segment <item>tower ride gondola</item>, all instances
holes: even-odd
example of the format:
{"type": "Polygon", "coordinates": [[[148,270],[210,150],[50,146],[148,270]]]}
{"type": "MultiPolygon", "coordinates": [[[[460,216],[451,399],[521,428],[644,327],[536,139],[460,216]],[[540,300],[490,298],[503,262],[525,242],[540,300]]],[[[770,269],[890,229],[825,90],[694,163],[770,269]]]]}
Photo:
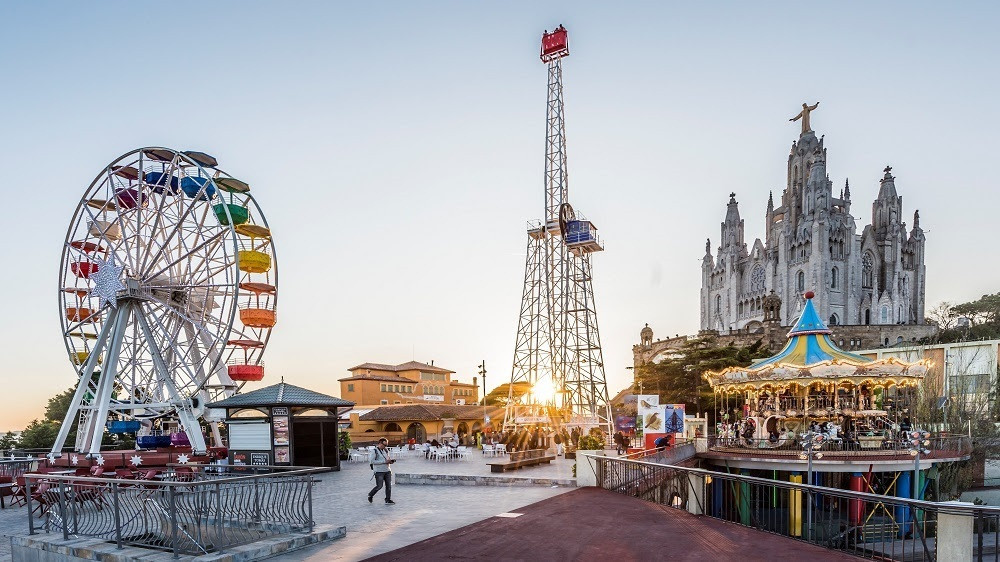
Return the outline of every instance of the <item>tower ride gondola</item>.
{"type": "Polygon", "coordinates": [[[575,212],[569,201],[562,75],[562,59],[569,55],[567,30],[563,26],[543,34],[540,55],[548,70],[544,196],[544,221],[529,223],[525,275],[508,402],[503,427],[508,430],[526,426],[542,425],[550,427],[565,425],[600,427],[611,434],[611,419],[592,283],[591,253],[604,250],[594,225],[575,212]]]}
{"type": "MultiPolygon", "coordinates": [[[[105,427],[113,433],[136,433],[139,444],[189,445],[195,454],[206,453],[207,445],[200,424],[205,417],[205,404],[234,394],[246,381],[260,381],[264,374],[262,357],[276,319],[277,269],[270,227],[246,183],[220,170],[216,159],[201,152],[141,147],[122,156],[103,169],[86,190],[72,217],[63,248],[59,274],[59,303],[63,337],[78,378],[77,388],[51,453],[57,456],[65,445],[71,426],[77,421],[76,452],[98,455],[105,427]]],[[[216,424],[209,423],[215,445],[222,445],[216,424]]]]}

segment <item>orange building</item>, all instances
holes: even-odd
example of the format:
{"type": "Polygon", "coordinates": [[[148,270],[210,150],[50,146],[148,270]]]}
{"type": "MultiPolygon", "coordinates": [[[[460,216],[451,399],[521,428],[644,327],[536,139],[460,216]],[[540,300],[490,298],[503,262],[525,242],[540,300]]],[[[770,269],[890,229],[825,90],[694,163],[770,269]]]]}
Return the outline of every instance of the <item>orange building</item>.
{"type": "Polygon", "coordinates": [[[373,363],[364,363],[348,369],[350,377],[339,379],[341,386],[341,397],[362,406],[372,406],[402,404],[419,404],[428,403],[466,405],[477,404],[479,397],[477,380],[474,376],[472,384],[452,380],[454,371],[414,361],[397,365],[392,365],[373,363]]]}

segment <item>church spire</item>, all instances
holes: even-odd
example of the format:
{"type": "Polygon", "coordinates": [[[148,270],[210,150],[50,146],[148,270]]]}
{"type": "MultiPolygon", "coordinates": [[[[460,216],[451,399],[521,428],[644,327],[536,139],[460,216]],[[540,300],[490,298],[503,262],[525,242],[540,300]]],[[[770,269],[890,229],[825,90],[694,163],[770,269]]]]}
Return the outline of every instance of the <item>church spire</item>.
{"type": "Polygon", "coordinates": [[[845,185],[842,198],[846,201],[850,201],[851,196],[850,193],[849,178],[845,178],[845,185]]]}
{"type": "Polygon", "coordinates": [[[743,246],[744,242],[744,222],[739,215],[738,203],[735,198],[735,192],[732,192],[727,207],[727,211],[725,221],[721,226],[721,244],[722,248],[743,246]]]}

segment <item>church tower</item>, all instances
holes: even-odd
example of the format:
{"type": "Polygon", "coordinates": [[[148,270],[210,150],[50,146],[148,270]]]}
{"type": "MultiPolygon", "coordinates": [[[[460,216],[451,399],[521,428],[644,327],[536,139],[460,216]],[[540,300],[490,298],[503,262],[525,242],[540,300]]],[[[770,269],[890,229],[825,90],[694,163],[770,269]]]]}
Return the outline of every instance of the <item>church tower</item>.
{"type": "Polygon", "coordinates": [[[721,230],[717,256],[713,258],[709,241],[702,261],[701,329],[724,332],[734,328],[754,332],[772,324],[791,325],[799,314],[803,302],[801,295],[810,289],[816,293],[812,303],[828,325],[917,324],[924,321],[924,235],[919,225],[919,214],[915,214],[913,227],[908,234],[902,221],[902,198],[897,194],[893,176],[887,166],[872,208],[872,222],[859,236],[857,222],[851,213],[851,184],[845,179],[843,189],[835,195],[829,173],[825,140],[811,129],[810,113],[819,106],[803,104],[802,111],[790,120],[801,122],[800,138],[793,142],[787,160],[786,183],[777,206],[773,195],[769,195],[765,217],[764,240],[756,239],[748,250],[735,193],[731,193],[721,230]],[[785,303],[781,307],[767,306],[774,302],[785,303]]]}

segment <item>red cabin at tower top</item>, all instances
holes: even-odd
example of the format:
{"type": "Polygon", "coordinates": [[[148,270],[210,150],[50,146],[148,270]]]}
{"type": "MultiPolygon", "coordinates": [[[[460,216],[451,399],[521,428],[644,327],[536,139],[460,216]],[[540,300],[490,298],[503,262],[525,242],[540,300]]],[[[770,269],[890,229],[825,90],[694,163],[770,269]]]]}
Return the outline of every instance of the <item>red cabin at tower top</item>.
{"type": "Polygon", "coordinates": [[[549,62],[556,59],[568,56],[569,52],[568,43],[568,33],[565,27],[561,25],[551,32],[547,31],[543,33],[541,44],[540,58],[544,62],[549,62]]]}

